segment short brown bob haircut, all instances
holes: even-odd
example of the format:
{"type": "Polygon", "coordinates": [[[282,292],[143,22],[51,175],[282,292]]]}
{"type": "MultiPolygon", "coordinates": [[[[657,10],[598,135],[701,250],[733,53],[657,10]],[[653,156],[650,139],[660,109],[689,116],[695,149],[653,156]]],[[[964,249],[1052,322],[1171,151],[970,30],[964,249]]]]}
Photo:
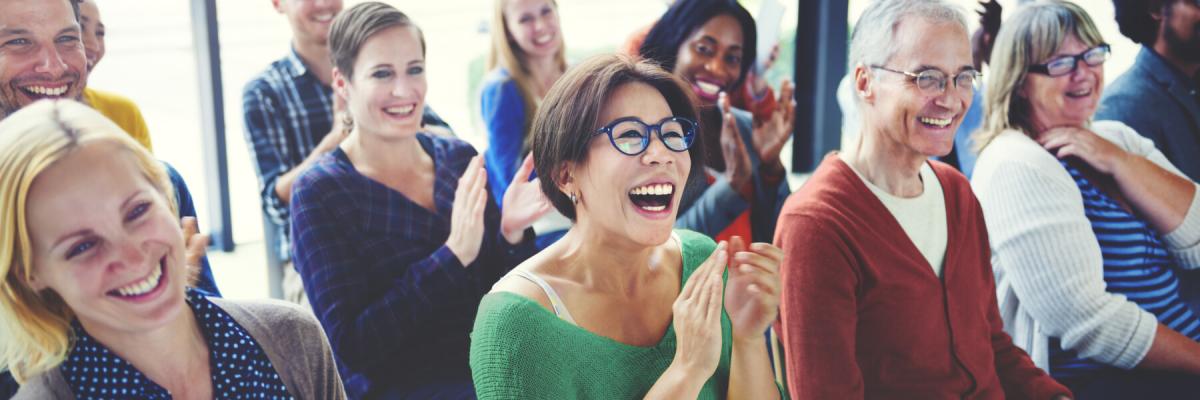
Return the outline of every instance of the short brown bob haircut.
{"type": "MultiPolygon", "coordinates": [[[[638,82],[654,87],[665,99],[673,115],[697,121],[696,99],[685,83],[668,71],[649,61],[637,61],[625,55],[608,54],[593,57],[573,67],[553,85],[543,100],[531,126],[532,152],[543,192],[559,212],[574,221],[576,217],[574,203],[558,187],[565,175],[562,170],[569,163],[580,165],[586,163],[587,150],[595,132],[609,121],[598,121],[601,112],[615,90],[622,85],[638,82]]],[[[691,162],[687,186],[703,176],[705,162],[702,135],[697,125],[696,139],[688,151],[691,162]]]]}

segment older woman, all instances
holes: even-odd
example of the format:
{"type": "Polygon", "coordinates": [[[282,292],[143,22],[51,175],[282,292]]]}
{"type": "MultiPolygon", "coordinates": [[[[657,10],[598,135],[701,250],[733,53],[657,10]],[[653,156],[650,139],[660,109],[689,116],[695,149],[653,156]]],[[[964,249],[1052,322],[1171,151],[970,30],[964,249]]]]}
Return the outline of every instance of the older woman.
{"type": "Polygon", "coordinates": [[[0,367],[11,369],[23,385],[17,399],[130,398],[345,398],[330,349],[315,318],[297,307],[279,302],[234,302],[185,288],[192,275],[185,254],[203,246],[203,240],[186,240],[174,207],[170,184],[163,167],[113,123],[88,107],[69,101],[45,101],[23,108],[0,123],[0,242],[0,273],[3,277],[0,313],[4,335],[0,337],[0,367]]]}
{"type": "Polygon", "coordinates": [[[1006,21],[1000,31],[992,58],[993,77],[988,81],[986,122],[975,141],[983,146],[973,183],[987,218],[1003,316],[1017,344],[1031,352],[1035,360],[1083,397],[1142,398],[1200,391],[1200,369],[1200,318],[1180,299],[1177,269],[1200,267],[1200,205],[1195,184],[1182,176],[1151,143],[1118,121],[1091,121],[1104,83],[1102,66],[1110,51],[1084,10],[1071,2],[1049,1],[1024,7],[1006,21]]]}
{"type": "Polygon", "coordinates": [[[550,208],[535,181],[528,181],[533,162],[527,159],[518,178],[505,192],[503,214],[496,209],[497,200],[489,197],[487,175],[481,159],[466,141],[422,132],[421,119],[426,87],[423,33],[404,13],[382,2],[364,2],[343,12],[334,20],[330,33],[334,92],[345,99],[355,125],[340,147],[320,158],[298,178],[291,204],[296,266],[315,312],[330,339],[351,396],[374,398],[470,398],[474,396],[467,358],[469,332],[480,299],[496,280],[533,253],[533,244],[525,229],[550,208]]]}
{"type": "Polygon", "coordinates": [[[516,268],[482,300],[471,343],[471,368],[478,395],[484,399],[565,398],[737,398],[766,399],[779,398],[762,334],[775,317],[778,298],[777,269],[782,255],[776,247],[758,242],[747,247],[739,237],[719,245],[703,235],[673,228],[683,185],[702,168],[694,106],[685,85],[664,70],[619,56],[599,56],[572,69],[551,89],[535,120],[533,150],[543,189],[556,208],[575,222],[562,239],[516,268]],[[722,281],[728,263],[728,284],[722,281]]]}
{"type": "Polygon", "coordinates": [[[827,156],[807,183],[786,202],[778,225],[777,242],[786,254],[779,332],[785,349],[788,386],[795,399],[889,398],[1052,399],[1071,393],[1037,368],[1004,332],[995,297],[984,220],[966,179],[950,166],[927,158],[947,154],[953,145],[954,134],[970,104],[979,74],[973,66],[965,19],[960,10],[941,0],[879,0],[862,14],[851,39],[850,61],[854,67],[854,82],[863,128],[855,147],[827,156]]]}
{"type": "Polygon", "coordinates": [[[756,47],[755,22],[748,12],[734,0],[700,1],[687,0],[675,2],[649,32],[640,50],[640,56],[659,64],[686,82],[699,101],[700,139],[710,151],[705,154],[703,175],[695,186],[684,192],[677,222],[679,228],[695,230],[720,240],[738,236],[765,242],[772,241],[779,209],[790,192],[779,155],[793,128],[794,104],[791,83],[784,82],[776,103],[762,123],[754,123],[752,114],[731,107],[726,92],[741,87],[754,63],[756,47]]]}

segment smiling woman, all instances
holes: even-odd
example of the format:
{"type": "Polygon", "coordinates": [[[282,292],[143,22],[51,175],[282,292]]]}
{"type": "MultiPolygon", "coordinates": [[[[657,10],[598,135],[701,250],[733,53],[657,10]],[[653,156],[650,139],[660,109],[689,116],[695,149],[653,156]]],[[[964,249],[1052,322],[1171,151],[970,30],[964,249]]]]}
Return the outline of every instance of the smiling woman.
{"type": "Polygon", "coordinates": [[[96,111],[71,101],[46,101],[33,104],[0,121],[0,222],[0,273],[3,277],[0,316],[6,334],[0,338],[0,367],[10,369],[23,385],[16,398],[75,398],[75,393],[208,398],[226,398],[261,395],[306,398],[344,398],[341,382],[334,368],[332,354],[315,320],[296,307],[276,302],[234,302],[206,296],[203,292],[186,289],[193,268],[184,256],[205,243],[181,229],[166,171],[149,153],[96,111]],[[215,379],[228,373],[251,377],[237,382],[215,379]]]}

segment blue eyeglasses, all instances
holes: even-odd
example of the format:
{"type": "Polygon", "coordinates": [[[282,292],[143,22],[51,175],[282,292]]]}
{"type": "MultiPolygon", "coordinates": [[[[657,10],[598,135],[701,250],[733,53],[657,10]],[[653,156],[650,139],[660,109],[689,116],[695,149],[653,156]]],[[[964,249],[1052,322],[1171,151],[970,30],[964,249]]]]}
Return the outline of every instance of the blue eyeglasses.
{"type": "Polygon", "coordinates": [[[697,123],[689,119],[680,117],[668,117],[655,124],[648,124],[636,117],[631,116],[619,118],[598,129],[593,135],[597,135],[603,133],[607,134],[612,146],[624,155],[635,156],[645,151],[649,146],[652,133],[657,132],[659,139],[670,151],[681,152],[687,151],[694,143],[697,123]]]}

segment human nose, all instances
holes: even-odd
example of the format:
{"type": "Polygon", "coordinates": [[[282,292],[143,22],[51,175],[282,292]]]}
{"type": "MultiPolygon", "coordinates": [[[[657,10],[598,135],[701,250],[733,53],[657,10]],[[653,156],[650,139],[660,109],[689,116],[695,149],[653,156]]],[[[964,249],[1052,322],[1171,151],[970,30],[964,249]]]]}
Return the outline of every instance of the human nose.
{"type": "Polygon", "coordinates": [[[54,47],[45,47],[39,55],[40,60],[35,68],[36,72],[49,75],[56,78],[64,74],[68,67],[58,49],[54,47]]]}

